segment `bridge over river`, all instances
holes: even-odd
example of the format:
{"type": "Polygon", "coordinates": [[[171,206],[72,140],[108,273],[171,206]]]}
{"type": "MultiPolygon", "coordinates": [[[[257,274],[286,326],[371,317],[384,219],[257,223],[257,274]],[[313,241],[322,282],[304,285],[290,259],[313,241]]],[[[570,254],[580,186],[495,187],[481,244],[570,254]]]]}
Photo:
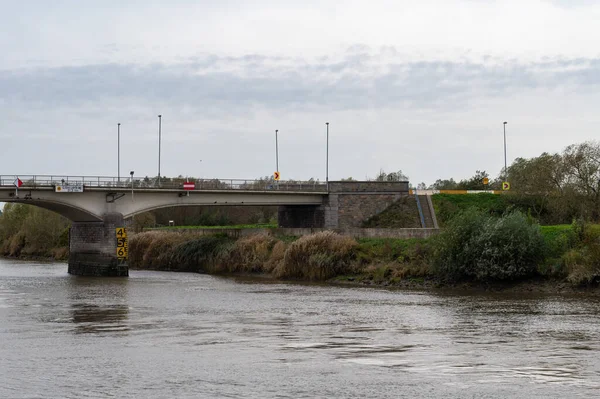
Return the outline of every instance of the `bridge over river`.
{"type": "Polygon", "coordinates": [[[127,178],[92,176],[6,175],[0,175],[0,202],[24,203],[44,208],[59,213],[72,221],[70,241],[69,273],[80,275],[103,275],[126,276],[128,272],[127,264],[117,257],[117,244],[116,229],[124,226],[124,220],[140,213],[166,207],[189,206],[228,205],[245,206],[268,205],[279,207],[278,222],[281,227],[303,227],[324,228],[357,227],[366,219],[382,211],[402,196],[409,195],[408,182],[374,182],[346,181],[322,183],[312,182],[227,179],[206,179],[189,181],[181,178],[158,181],[145,178],[127,178]]]}

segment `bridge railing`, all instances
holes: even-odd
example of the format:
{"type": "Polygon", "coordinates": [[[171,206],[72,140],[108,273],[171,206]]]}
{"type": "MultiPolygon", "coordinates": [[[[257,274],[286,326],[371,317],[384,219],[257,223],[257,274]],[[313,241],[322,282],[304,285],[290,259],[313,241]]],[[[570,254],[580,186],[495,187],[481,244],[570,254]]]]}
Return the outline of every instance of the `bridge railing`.
{"type": "Polygon", "coordinates": [[[278,190],[283,191],[306,191],[323,192],[327,191],[326,184],[314,181],[283,181],[236,179],[198,179],[176,178],[161,178],[160,183],[157,178],[139,177],[132,178],[128,177],[88,176],[65,176],[43,175],[0,175],[0,187],[16,187],[17,179],[21,180],[23,187],[32,188],[39,188],[61,186],[82,186],[86,188],[124,188],[145,189],[183,189],[183,184],[192,181],[195,185],[194,190],[231,190],[264,191],[278,190]]]}

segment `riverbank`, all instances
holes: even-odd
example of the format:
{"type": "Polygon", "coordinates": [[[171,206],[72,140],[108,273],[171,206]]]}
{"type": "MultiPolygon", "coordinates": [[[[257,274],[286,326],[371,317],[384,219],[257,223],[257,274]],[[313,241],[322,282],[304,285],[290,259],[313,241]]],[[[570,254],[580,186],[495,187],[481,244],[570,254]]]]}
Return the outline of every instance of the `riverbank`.
{"type": "Polygon", "coordinates": [[[49,251],[42,251],[33,253],[25,252],[19,252],[18,255],[12,255],[9,253],[0,253],[0,258],[7,259],[17,260],[22,261],[30,261],[53,262],[64,262],[68,261],[69,255],[69,247],[60,247],[58,248],[54,248],[49,251]]]}
{"type": "Polygon", "coordinates": [[[499,281],[491,279],[479,281],[475,280],[450,281],[441,277],[434,264],[433,259],[440,244],[435,237],[424,239],[357,239],[341,236],[332,232],[322,232],[302,237],[274,236],[263,234],[241,237],[236,239],[222,235],[198,236],[193,233],[149,232],[138,234],[131,238],[130,251],[130,268],[192,272],[225,275],[248,275],[266,277],[272,279],[300,281],[317,281],[344,285],[390,287],[413,289],[449,289],[461,291],[491,291],[557,293],[590,293],[599,291],[595,267],[589,268],[586,262],[594,261],[589,254],[594,249],[585,236],[594,235],[599,231],[595,226],[582,235],[583,241],[578,238],[577,227],[569,226],[552,226],[541,229],[544,241],[543,252],[530,274],[524,277],[499,281]]]}
{"type": "Polygon", "coordinates": [[[325,281],[329,284],[354,287],[366,287],[426,291],[435,291],[449,293],[471,294],[486,293],[513,294],[571,295],[580,295],[600,297],[600,289],[599,285],[585,286],[575,286],[563,279],[536,277],[519,281],[487,284],[470,282],[455,284],[444,283],[434,278],[421,279],[415,278],[409,278],[399,281],[383,280],[375,281],[363,276],[341,276],[325,281]]]}
{"type": "MultiPolygon", "coordinates": [[[[524,226],[541,241],[533,240],[534,252],[523,238],[514,234],[515,229],[522,233],[524,228],[522,224],[512,227],[507,232],[502,223],[493,223],[505,236],[499,244],[498,239],[486,234],[485,247],[467,256],[462,248],[479,244],[466,236],[461,238],[467,245],[450,234],[420,238],[369,238],[339,234],[331,231],[321,231],[299,237],[282,234],[280,229],[260,230],[238,234],[216,231],[208,232],[203,230],[151,231],[135,234],[130,238],[129,259],[130,269],[192,272],[232,276],[250,276],[283,281],[307,281],[346,285],[388,287],[425,290],[442,289],[469,292],[487,291],[496,292],[586,293],[599,291],[600,266],[600,225],[524,226]],[[519,264],[515,262],[515,251],[506,250],[507,245],[519,245],[531,254],[519,264]],[[458,265],[461,275],[454,277],[445,261],[449,258],[455,258],[454,265],[458,265]],[[488,245],[493,242],[505,252],[500,253],[488,245]],[[489,257],[490,252],[496,255],[489,257]]],[[[41,261],[68,260],[68,247],[59,247],[47,252],[34,253],[24,250],[9,258],[41,261]]],[[[470,236],[480,237],[482,233],[471,231],[470,236]]],[[[487,225],[478,220],[478,225],[487,225]]]]}

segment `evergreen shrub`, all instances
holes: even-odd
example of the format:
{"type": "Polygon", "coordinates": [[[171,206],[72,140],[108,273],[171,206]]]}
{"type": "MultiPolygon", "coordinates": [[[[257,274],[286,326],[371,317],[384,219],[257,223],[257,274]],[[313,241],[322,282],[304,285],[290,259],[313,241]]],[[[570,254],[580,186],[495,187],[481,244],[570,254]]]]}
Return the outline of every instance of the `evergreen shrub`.
{"type": "Polygon", "coordinates": [[[452,281],[471,280],[484,282],[514,280],[533,275],[537,265],[543,258],[544,242],[538,225],[530,223],[525,215],[517,211],[506,214],[500,217],[490,216],[474,209],[470,209],[460,213],[450,220],[445,231],[435,238],[435,250],[433,258],[434,271],[441,279],[452,281]]]}

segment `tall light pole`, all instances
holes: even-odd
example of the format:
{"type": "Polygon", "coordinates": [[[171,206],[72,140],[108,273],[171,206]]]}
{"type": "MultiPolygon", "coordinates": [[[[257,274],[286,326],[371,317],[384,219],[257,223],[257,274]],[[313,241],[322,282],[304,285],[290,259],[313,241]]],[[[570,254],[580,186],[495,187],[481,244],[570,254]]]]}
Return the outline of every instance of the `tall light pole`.
{"type": "Polygon", "coordinates": [[[329,190],[328,179],[328,159],[329,139],[329,122],[326,122],[327,137],[326,142],[326,187],[327,191],[329,190]]]}
{"type": "Polygon", "coordinates": [[[121,123],[118,123],[118,181],[120,184],[120,127],[121,123]]]}
{"type": "Polygon", "coordinates": [[[278,130],[275,130],[276,135],[276,172],[279,172],[278,163],[278,130]]]}
{"type": "Polygon", "coordinates": [[[161,159],[161,119],[162,115],[158,115],[159,121],[159,144],[158,163],[158,184],[160,188],[161,173],[160,169],[161,159]]]}
{"type": "MultiPolygon", "coordinates": [[[[201,172],[199,175],[198,182],[201,188],[203,180],[202,174],[203,176],[203,173],[201,171],[202,169],[200,166],[200,173],[201,172]]],[[[201,158],[199,161],[201,166],[203,160],[201,158]]]]}
{"type": "Polygon", "coordinates": [[[504,173],[504,180],[507,181],[507,166],[506,147],[506,128],[507,122],[505,121],[503,122],[504,132],[504,160],[505,166],[504,173]]]}

